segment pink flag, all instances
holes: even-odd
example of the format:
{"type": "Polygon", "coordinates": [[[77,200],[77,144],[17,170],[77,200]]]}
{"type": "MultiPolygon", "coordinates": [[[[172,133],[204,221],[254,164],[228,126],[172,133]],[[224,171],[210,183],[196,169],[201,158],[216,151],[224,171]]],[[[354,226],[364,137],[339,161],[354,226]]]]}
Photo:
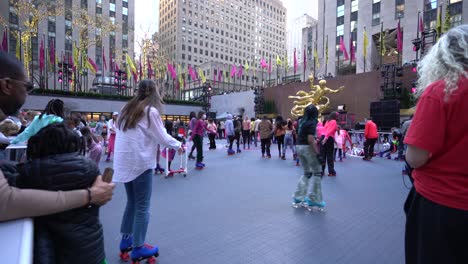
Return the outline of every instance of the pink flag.
{"type": "Polygon", "coordinates": [[[238,73],[238,78],[242,78],[241,77],[243,73],[243,67],[241,66],[239,66],[238,73]]]}
{"type": "Polygon", "coordinates": [[[148,78],[151,79],[152,79],[153,75],[153,71],[151,63],[149,59],[148,60],[147,62],[148,66],[148,78]]]}
{"type": "Polygon", "coordinates": [[[400,21],[399,19],[397,26],[397,51],[400,52],[402,51],[403,45],[403,37],[400,25],[400,21]]]}
{"type": "Polygon", "coordinates": [[[44,42],[44,38],[42,38],[40,46],[39,62],[39,66],[41,73],[44,69],[45,63],[45,53],[44,42]]]}
{"type": "Polygon", "coordinates": [[[98,67],[96,63],[90,58],[88,56],[88,61],[90,65],[91,65],[94,70],[94,74],[95,73],[98,71],[98,67]]]}
{"type": "Polygon", "coordinates": [[[424,31],[424,27],[423,20],[422,16],[420,16],[419,25],[419,30],[422,34],[424,31]]]}
{"type": "Polygon", "coordinates": [[[222,71],[218,69],[218,82],[222,82],[222,71]]]}
{"type": "Polygon", "coordinates": [[[234,65],[233,64],[231,71],[231,75],[230,73],[231,78],[235,77],[237,71],[237,67],[234,65]]]}
{"type": "Polygon", "coordinates": [[[49,51],[49,58],[50,64],[55,66],[55,54],[56,56],[55,52],[54,41],[52,41],[50,42],[49,51]]]}
{"type": "Polygon", "coordinates": [[[296,53],[296,48],[294,48],[294,73],[296,72],[298,67],[298,63],[296,53]]]}
{"type": "Polygon", "coordinates": [[[8,31],[6,27],[4,29],[2,44],[1,49],[2,50],[5,52],[8,52],[8,31]]]}
{"type": "Polygon", "coordinates": [[[213,85],[216,84],[216,80],[217,76],[215,70],[213,70],[213,85]]]}
{"type": "Polygon", "coordinates": [[[193,68],[189,65],[188,69],[189,73],[189,74],[191,77],[192,81],[196,81],[197,79],[196,73],[194,72],[193,68]]]}
{"type": "Polygon", "coordinates": [[[351,61],[354,62],[355,62],[355,52],[353,42],[353,38],[351,33],[350,38],[350,53],[351,61]]]}
{"type": "Polygon", "coordinates": [[[170,72],[173,79],[175,80],[177,76],[177,75],[174,69],[173,65],[172,65],[169,63],[167,63],[167,68],[168,72],[170,72]]]}
{"type": "Polygon", "coordinates": [[[344,55],[344,59],[345,61],[350,59],[349,58],[344,42],[343,39],[343,37],[340,37],[340,49],[343,53],[344,55]]]}
{"type": "Polygon", "coordinates": [[[133,79],[134,77],[135,82],[138,82],[138,77],[137,73],[132,71],[133,79]]]}
{"type": "Polygon", "coordinates": [[[261,64],[261,68],[267,68],[268,66],[268,65],[265,60],[266,59],[262,58],[260,64],[261,64]]]}
{"type": "MultiPolygon", "coordinates": [[[[107,63],[105,55],[105,50],[103,45],[102,50],[102,58],[103,62],[102,63],[104,71],[108,70],[107,69],[107,63]]],[[[112,70],[112,67],[111,68],[112,70]]]]}

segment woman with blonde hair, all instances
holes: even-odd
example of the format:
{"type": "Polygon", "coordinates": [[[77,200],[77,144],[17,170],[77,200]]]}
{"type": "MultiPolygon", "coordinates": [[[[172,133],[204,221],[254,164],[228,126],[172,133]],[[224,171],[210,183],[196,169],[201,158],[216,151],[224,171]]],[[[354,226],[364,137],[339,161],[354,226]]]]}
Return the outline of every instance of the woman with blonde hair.
{"type": "Polygon", "coordinates": [[[406,223],[405,245],[406,257],[406,263],[468,263],[467,239],[468,231],[468,174],[466,162],[466,150],[468,146],[468,103],[468,25],[462,25],[454,28],[445,33],[431,49],[418,65],[419,78],[416,95],[418,100],[415,114],[404,141],[408,146],[406,157],[407,162],[412,169],[411,175],[415,183],[405,203],[406,223]]]}
{"type": "Polygon", "coordinates": [[[137,94],[123,108],[116,124],[116,138],[114,160],[114,181],[124,183],[127,196],[127,202],[121,226],[122,239],[120,245],[121,259],[128,260],[128,252],[132,250],[131,257],[134,262],[158,256],[158,247],[145,245],[145,240],[149,219],[149,211],[152,188],[152,180],[153,170],[156,166],[156,153],[158,144],[175,149],[182,153],[181,143],[167,133],[160,115],[162,108],[162,100],[155,82],[151,80],[143,80],[139,83],[137,94]]]}

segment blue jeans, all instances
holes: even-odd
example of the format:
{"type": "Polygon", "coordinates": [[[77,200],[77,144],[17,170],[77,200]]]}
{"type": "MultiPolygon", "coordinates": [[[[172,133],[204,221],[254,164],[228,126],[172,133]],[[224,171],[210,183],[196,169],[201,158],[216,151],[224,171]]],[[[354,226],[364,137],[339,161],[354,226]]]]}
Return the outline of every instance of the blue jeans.
{"type": "Polygon", "coordinates": [[[133,181],[125,183],[125,187],[127,195],[127,202],[122,221],[121,228],[121,233],[124,235],[128,235],[133,236],[133,247],[143,246],[145,240],[149,219],[149,210],[152,191],[152,184],[153,170],[149,169],[140,175],[133,181]]]}

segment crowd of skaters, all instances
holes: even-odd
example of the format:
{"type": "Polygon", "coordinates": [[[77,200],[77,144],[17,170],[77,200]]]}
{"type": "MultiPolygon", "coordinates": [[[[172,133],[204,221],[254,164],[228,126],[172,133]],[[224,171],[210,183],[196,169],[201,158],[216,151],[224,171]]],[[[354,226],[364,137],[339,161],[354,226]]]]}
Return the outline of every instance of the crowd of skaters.
{"type": "MultiPolygon", "coordinates": [[[[21,140],[27,140],[27,158],[22,167],[0,162],[0,222],[27,217],[34,217],[35,263],[106,263],[102,227],[99,220],[99,207],[112,199],[115,183],[103,182],[96,162],[86,157],[87,147],[100,140],[89,136],[94,133],[78,118],[65,118],[61,100],[50,101],[45,111],[19,123],[14,120],[19,118],[17,114],[32,87],[20,62],[12,56],[0,52],[0,121],[7,119],[2,141],[11,134],[19,134],[21,140]],[[30,123],[20,132],[22,122],[30,123]]],[[[407,145],[405,158],[413,185],[404,205],[406,215],[405,238],[406,263],[467,263],[466,239],[468,232],[468,182],[464,154],[468,145],[468,119],[464,118],[468,109],[465,101],[468,97],[468,25],[461,25],[446,32],[418,65],[419,78],[416,96],[419,100],[414,118],[398,132],[392,131],[393,144],[400,146],[401,141],[407,145]]],[[[168,134],[160,115],[162,102],[157,85],[149,79],[139,82],[137,95],[128,102],[115,122],[114,163],[115,173],[113,181],[124,185],[127,198],[120,231],[122,235],[120,245],[122,258],[130,257],[134,262],[158,255],[158,247],[145,244],[149,215],[149,203],[158,145],[176,149],[179,154],[185,152],[182,143],[168,134]]],[[[339,130],[336,123],[337,113],[332,113],[323,124],[318,121],[318,109],[313,105],[308,105],[296,128],[271,122],[266,117],[257,124],[263,152],[268,158],[273,134],[277,142],[286,141],[287,130],[296,129],[296,152],[304,171],[293,196],[294,202],[321,207],[325,206],[321,191],[321,182],[326,162],[329,176],[334,176],[335,135],[339,130]]],[[[197,151],[202,150],[203,135],[208,127],[204,113],[198,113],[189,138],[195,142],[197,151]]],[[[368,120],[365,134],[364,161],[372,160],[375,135],[373,122],[368,120]]],[[[232,118],[224,123],[226,135],[229,139],[229,149],[233,151],[233,143],[236,139],[238,145],[244,126],[235,125],[232,118]]],[[[202,163],[204,155],[197,153],[197,163],[202,163]]],[[[283,156],[284,146],[278,146],[279,156],[283,156]]]]}

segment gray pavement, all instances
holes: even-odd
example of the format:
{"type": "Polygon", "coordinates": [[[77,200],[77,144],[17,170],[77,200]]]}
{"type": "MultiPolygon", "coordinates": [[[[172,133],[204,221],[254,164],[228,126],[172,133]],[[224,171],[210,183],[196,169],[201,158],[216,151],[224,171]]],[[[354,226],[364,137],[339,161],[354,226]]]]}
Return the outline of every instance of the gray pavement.
{"type": "MultiPolygon", "coordinates": [[[[193,170],[194,162],[189,162],[189,173],[185,179],[181,174],[169,179],[158,176],[154,177],[151,205],[151,217],[146,242],[160,246],[159,264],[195,263],[199,264],[224,263],[240,264],[247,263],[305,263],[404,263],[404,215],[402,207],[408,191],[404,185],[401,173],[402,163],[395,161],[378,158],[366,163],[359,158],[348,157],[343,163],[336,163],[337,177],[323,177],[323,196],[327,204],[326,212],[309,212],[302,208],[294,209],[291,205],[291,197],[302,171],[300,167],[295,167],[289,152],[285,161],[278,158],[276,145],[272,145],[272,159],[262,159],[259,148],[244,151],[238,155],[227,157],[223,141],[218,141],[218,149],[214,151],[205,150],[206,169],[199,171],[193,170]]],[[[112,201],[101,209],[101,220],[104,226],[106,253],[109,263],[121,263],[118,257],[119,232],[121,219],[126,201],[123,185],[119,183],[112,201]]],[[[111,164],[102,162],[102,168],[111,164]]]]}

